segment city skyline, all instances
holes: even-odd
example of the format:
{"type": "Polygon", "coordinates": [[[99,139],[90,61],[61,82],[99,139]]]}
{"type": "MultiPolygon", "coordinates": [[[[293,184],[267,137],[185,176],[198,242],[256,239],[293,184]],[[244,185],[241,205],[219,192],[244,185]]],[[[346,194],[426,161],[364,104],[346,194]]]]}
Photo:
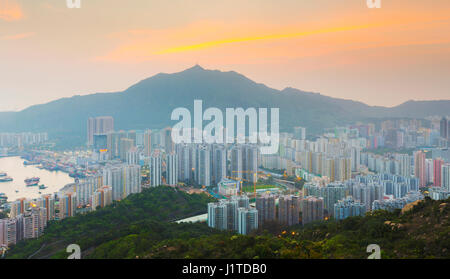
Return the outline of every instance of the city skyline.
{"type": "Polygon", "coordinates": [[[450,36],[450,0],[227,0],[133,0],[0,0],[0,264],[2,259],[122,259],[139,260],[160,259],[150,270],[160,271],[167,277],[284,277],[280,271],[296,271],[302,259],[450,259],[450,36]]]}
{"type": "Polygon", "coordinates": [[[215,2],[206,5],[197,1],[187,4],[180,1],[169,3],[158,1],[137,1],[132,5],[121,5],[120,1],[84,1],[81,9],[68,9],[63,1],[38,1],[2,0],[0,7],[0,51],[2,82],[2,102],[0,111],[17,111],[32,105],[80,94],[121,91],[136,82],[161,72],[178,72],[198,63],[208,69],[234,70],[276,89],[292,87],[333,97],[356,100],[372,105],[394,106],[409,100],[448,99],[450,62],[449,40],[441,36],[450,30],[450,2],[438,0],[431,5],[424,1],[397,0],[384,3],[381,9],[369,9],[364,1],[348,0],[339,2],[324,0],[312,3],[304,1],[264,2],[255,7],[251,2],[237,4],[235,0],[219,4],[215,2]]]}

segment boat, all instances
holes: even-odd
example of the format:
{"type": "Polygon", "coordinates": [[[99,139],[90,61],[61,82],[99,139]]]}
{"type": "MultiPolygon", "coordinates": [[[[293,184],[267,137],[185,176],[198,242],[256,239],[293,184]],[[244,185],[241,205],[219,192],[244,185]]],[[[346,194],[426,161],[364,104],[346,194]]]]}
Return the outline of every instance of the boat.
{"type": "Polygon", "coordinates": [[[9,177],[0,177],[0,182],[9,182],[13,181],[13,178],[9,177]]]}
{"type": "Polygon", "coordinates": [[[30,182],[26,182],[26,186],[37,186],[39,182],[37,181],[34,181],[30,182]]]}
{"type": "Polygon", "coordinates": [[[43,184],[41,185],[39,185],[39,189],[45,189],[49,187],[47,187],[43,184]]]}
{"type": "Polygon", "coordinates": [[[8,175],[6,174],[8,173],[0,171],[0,177],[4,177],[8,175]]]}
{"type": "Polygon", "coordinates": [[[26,183],[35,182],[39,182],[40,180],[40,178],[38,177],[31,177],[33,178],[28,178],[23,181],[26,183]]]}

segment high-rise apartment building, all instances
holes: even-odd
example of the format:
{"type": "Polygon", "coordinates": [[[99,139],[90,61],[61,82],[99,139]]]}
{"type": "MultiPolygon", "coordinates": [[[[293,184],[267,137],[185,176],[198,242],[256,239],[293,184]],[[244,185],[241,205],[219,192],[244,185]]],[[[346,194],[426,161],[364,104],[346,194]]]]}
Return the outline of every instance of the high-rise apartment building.
{"type": "Polygon", "coordinates": [[[178,180],[181,181],[186,182],[194,179],[193,174],[195,167],[195,166],[191,165],[192,160],[191,159],[191,154],[192,154],[190,146],[186,144],[177,144],[175,147],[177,156],[178,158],[178,180]]]}
{"type": "Polygon", "coordinates": [[[242,208],[238,208],[238,233],[241,234],[245,235],[249,233],[254,230],[258,229],[258,212],[256,209],[242,208]]]}
{"type": "Polygon", "coordinates": [[[23,237],[18,239],[18,235],[20,235],[20,230],[18,233],[17,229],[18,225],[18,220],[15,218],[11,218],[9,219],[0,219],[0,247],[3,246],[9,247],[7,246],[15,245],[18,241],[22,239],[23,237]]]}
{"type": "Polygon", "coordinates": [[[299,224],[300,212],[300,200],[301,200],[299,196],[289,195],[285,195],[287,196],[280,196],[279,198],[278,211],[278,223],[290,226],[294,225],[299,224]]]}
{"type": "Polygon", "coordinates": [[[139,165],[140,157],[138,149],[134,146],[131,149],[130,148],[126,154],[126,163],[129,165],[139,165]]]}
{"type": "Polygon", "coordinates": [[[206,187],[211,186],[211,150],[209,146],[205,145],[201,145],[197,147],[196,152],[196,169],[195,167],[196,180],[198,184],[206,187]]]}
{"type": "Polygon", "coordinates": [[[150,158],[149,162],[150,176],[150,184],[153,188],[154,187],[162,185],[162,159],[160,154],[153,154],[150,158]]]}
{"type": "Polygon", "coordinates": [[[42,235],[45,228],[47,224],[47,219],[46,212],[45,208],[40,208],[33,204],[33,206],[24,213],[23,218],[23,239],[37,238],[42,235]]]}
{"type": "Polygon", "coordinates": [[[362,203],[356,201],[350,196],[345,199],[340,201],[334,205],[334,216],[335,220],[342,220],[349,217],[356,216],[363,216],[366,212],[366,205],[362,203]]]}
{"type": "Polygon", "coordinates": [[[19,215],[24,213],[30,206],[30,201],[29,201],[24,198],[21,198],[11,203],[10,213],[10,217],[13,218],[14,218],[19,215]]]}
{"type": "Polygon", "coordinates": [[[227,177],[227,151],[225,146],[224,145],[220,145],[216,144],[218,145],[213,145],[212,150],[212,163],[211,161],[212,168],[211,166],[212,172],[212,180],[214,184],[217,184],[227,177]]]}
{"type": "Polygon", "coordinates": [[[93,117],[88,118],[87,125],[87,142],[90,147],[94,144],[94,135],[105,135],[109,133],[110,132],[114,131],[114,121],[112,117],[110,116],[100,116],[102,117],[97,117],[93,118],[93,117]]]}
{"type": "Polygon", "coordinates": [[[170,153],[174,152],[174,144],[172,138],[172,128],[168,127],[169,128],[164,129],[164,141],[165,139],[164,145],[165,151],[166,153],[170,153]]]}
{"type": "Polygon", "coordinates": [[[450,164],[443,164],[441,168],[441,187],[450,191],[450,164]]]}
{"type": "Polygon", "coordinates": [[[54,220],[56,216],[55,211],[55,200],[53,196],[54,195],[48,194],[47,195],[43,195],[41,198],[37,199],[37,203],[38,207],[43,208],[45,208],[46,212],[47,221],[54,220]]]}
{"type": "Polygon", "coordinates": [[[173,186],[177,185],[178,181],[178,155],[173,153],[174,154],[167,154],[166,157],[166,183],[173,186]]]}
{"type": "Polygon", "coordinates": [[[301,208],[302,216],[302,224],[304,225],[312,222],[317,221],[323,220],[324,216],[324,199],[320,197],[314,197],[310,196],[302,199],[300,204],[301,208]]]}
{"type": "Polygon", "coordinates": [[[306,128],[302,127],[294,127],[294,138],[298,140],[305,140],[306,138],[306,128]]]}
{"type": "Polygon", "coordinates": [[[121,138],[119,142],[119,158],[123,161],[125,162],[127,159],[127,153],[133,149],[134,146],[135,148],[135,142],[133,139],[129,138],[121,138]]]}
{"type": "Polygon", "coordinates": [[[432,185],[434,181],[434,173],[433,166],[434,168],[433,159],[425,159],[425,177],[426,185],[432,185]]]}
{"type": "Polygon", "coordinates": [[[98,206],[99,207],[102,208],[112,203],[112,187],[108,186],[103,186],[95,191],[92,195],[92,204],[91,206],[92,210],[96,210],[98,206]]]}
{"type": "Polygon", "coordinates": [[[133,193],[137,193],[141,192],[141,179],[140,166],[136,165],[112,165],[106,166],[103,170],[103,185],[107,185],[112,187],[112,196],[113,200],[120,200],[124,198],[133,193]]]}
{"type": "Polygon", "coordinates": [[[259,151],[258,147],[259,146],[247,144],[249,145],[244,145],[242,149],[242,155],[243,177],[246,182],[252,183],[256,183],[258,180],[258,151],[259,151]]]}
{"type": "Polygon", "coordinates": [[[399,162],[399,175],[406,177],[410,177],[412,173],[411,170],[411,156],[410,156],[407,154],[398,154],[397,153],[396,158],[399,162]]]}
{"type": "Polygon", "coordinates": [[[215,228],[221,230],[228,230],[227,207],[226,203],[222,203],[218,202],[220,203],[208,203],[208,226],[212,228],[215,228]]]}
{"type": "Polygon", "coordinates": [[[449,122],[446,117],[443,117],[440,122],[440,136],[445,139],[449,138],[449,122]]]}
{"type": "Polygon", "coordinates": [[[234,196],[230,199],[237,201],[238,205],[238,208],[249,208],[250,206],[249,201],[249,197],[246,195],[241,195],[239,196],[234,196]]]}
{"type": "Polygon", "coordinates": [[[414,174],[419,180],[419,186],[421,187],[425,187],[426,185],[426,168],[425,164],[426,154],[422,151],[416,151],[414,154],[414,174]]]}
{"type": "Polygon", "coordinates": [[[238,145],[231,147],[231,163],[230,172],[231,170],[230,176],[238,180],[242,180],[244,167],[243,166],[243,156],[242,147],[238,145]]]}
{"type": "Polygon", "coordinates": [[[103,178],[100,174],[95,176],[89,176],[75,183],[75,190],[77,198],[77,205],[86,205],[91,203],[91,197],[94,192],[99,188],[103,186],[103,178]]]}
{"type": "Polygon", "coordinates": [[[149,157],[151,156],[152,152],[152,139],[151,141],[152,134],[151,130],[146,130],[144,133],[143,140],[144,152],[144,156],[149,157]]]}
{"type": "Polygon", "coordinates": [[[276,197],[273,195],[267,194],[263,194],[265,195],[257,196],[256,199],[256,208],[258,211],[258,222],[259,226],[262,226],[265,222],[270,221],[275,221],[276,219],[276,197]]]}
{"type": "Polygon", "coordinates": [[[441,176],[442,178],[442,166],[444,165],[444,161],[442,159],[438,158],[437,158],[433,160],[433,171],[434,175],[433,176],[434,180],[433,181],[433,185],[439,187],[442,185],[441,176]]]}
{"type": "Polygon", "coordinates": [[[59,210],[58,219],[61,220],[68,217],[72,217],[75,216],[76,212],[77,204],[76,194],[74,193],[59,193],[58,195],[59,199],[58,210],[59,210]]]}

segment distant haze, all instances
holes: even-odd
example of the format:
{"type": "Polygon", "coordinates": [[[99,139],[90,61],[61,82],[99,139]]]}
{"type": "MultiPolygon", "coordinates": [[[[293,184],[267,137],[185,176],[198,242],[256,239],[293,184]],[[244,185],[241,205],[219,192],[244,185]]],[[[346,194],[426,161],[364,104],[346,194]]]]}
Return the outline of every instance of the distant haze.
{"type": "Polygon", "coordinates": [[[199,63],[207,69],[234,70],[256,81],[277,89],[292,87],[333,97],[361,101],[370,105],[394,106],[409,100],[450,100],[450,0],[383,0],[382,9],[367,9],[366,0],[254,0],[247,1],[155,0],[82,0],[82,9],[68,9],[64,0],[0,0],[0,111],[19,111],[31,105],[44,103],[61,98],[98,92],[122,91],[132,84],[160,72],[174,73],[199,63]]]}

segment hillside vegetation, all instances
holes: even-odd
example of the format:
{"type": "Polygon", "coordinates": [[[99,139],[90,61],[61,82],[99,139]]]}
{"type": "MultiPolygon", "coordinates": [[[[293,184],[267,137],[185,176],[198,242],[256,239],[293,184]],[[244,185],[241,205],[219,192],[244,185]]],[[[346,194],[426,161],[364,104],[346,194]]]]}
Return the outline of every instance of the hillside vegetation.
{"type": "Polygon", "coordinates": [[[193,237],[210,233],[210,229],[200,224],[192,225],[187,229],[185,224],[178,225],[172,221],[192,216],[206,212],[207,203],[212,201],[213,199],[204,194],[190,195],[172,188],[160,186],[155,188],[145,189],[142,193],[134,194],[123,200],[112,205],[87,214],[79,215],[59,221],[50,222],[42,237],[35,239],[20,242],[8,252],[7,258],[27,258],[31,255],[35,258],[67,257],[65,250],[69,244],[77,244],[81,247],[84,257],[95,251],[97,246],[118,240],[123,237],[127,241],[122,243],[126,247],[116,246],[106,254],[100,253],[100,257],[127,258],[140,253],[142,249],[147,249],[152,243],[169,238],[182,238],[193,237]],[[133,248],[128,242],[132,241],[136,243],[142,240],[143,241],[133,248]]]}
{"type": "Polygon", "coordinates": [[[252,259],[267,258],[282,258],[286,259],[299,258],[306,259],[311,258],[322,259],[367,258],[369,254],[365,251],[369,244],[378,244],[381,249],[381,258],[450,258],[450,226],[449,222],[450,206],[450,199],[444,202],[427,199],[410,208],[413,209],[390,213],[385,211],[377,211],[362,217],[351,217],[340,222],[330,221],[313,224],[304,228],[296,227],[281,231],[277,234],[259,232],[249,236],[240,236],[229,234],[213,234],[191,239],[187,242],[182,239],[174,239],[163,241],[148,252],[146,258],[248,258],[252,259]]]}
{"type": "Polygon", "coordinates": [[[223,232],[211,229],[204,223],[191,223],[177,224],[172,221],[206,212],[206,203],[214,200],[203,194],[190,195],[169,187],[156,187],[131,196],[106,208],[87,214],[50,223],[42,238],[22,242],[8,252],[7,258],[60,258],[67,258],[65,248],[72,243],[80,245],[83,258],[194,258],[209,259],[213,258],[248,259],[281,258],[287,259],[296,258],[308,259],[313,258],[367,258],[366,248],[370,244],[378,244],[381,248],[381,258],[450,258],[450,228],[449,223],[450,201],[435,201],[428,199],[415,203],[395,212],[376,211],[363,217],[351,217],[339,222],[323,221],[308,225],[283,228],[275,224],[270,224],[246,237],[232,232],[223,232]]]}

